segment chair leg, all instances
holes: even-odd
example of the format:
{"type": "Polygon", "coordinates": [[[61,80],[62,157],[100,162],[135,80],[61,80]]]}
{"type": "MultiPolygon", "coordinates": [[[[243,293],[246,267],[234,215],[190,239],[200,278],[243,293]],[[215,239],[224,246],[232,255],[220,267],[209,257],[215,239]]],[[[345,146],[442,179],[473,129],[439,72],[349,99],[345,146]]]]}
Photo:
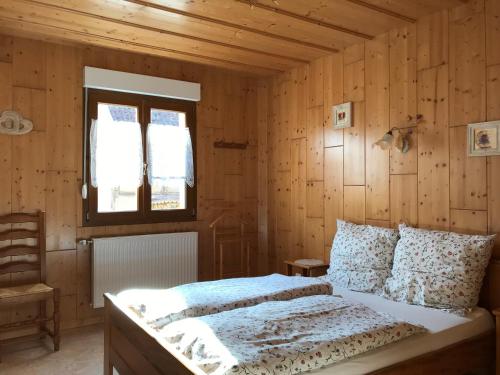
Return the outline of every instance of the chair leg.
{"type": "Polygon", "coordinates": [[[53,300],[54,309],[53,310],[53,337],[54,351],[59,351],[60,341],[60,291],[58,288],[54,289],[53,300]]]}
{"type": "MultiPolygon", "coordinates": [[[[46,300],[40,302],[39,311],[39,315],[40,319],[45,319],[47,315],[47,311],[46,309],[47,305],[46,300]]],[[[40,332],[41,331],[47,331],[46,323],[43,321],[41,321],[39,325],[40,332]]]]}

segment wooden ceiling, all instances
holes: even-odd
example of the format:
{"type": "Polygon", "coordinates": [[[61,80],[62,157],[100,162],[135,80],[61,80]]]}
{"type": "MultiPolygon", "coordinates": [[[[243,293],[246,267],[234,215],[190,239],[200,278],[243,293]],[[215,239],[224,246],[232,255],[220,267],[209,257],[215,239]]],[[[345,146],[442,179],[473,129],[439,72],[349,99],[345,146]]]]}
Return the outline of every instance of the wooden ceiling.
{"type": "Polygon", "coordinates": [[[1,0],[0,5],[0,32],[11,34],[33,36],[42,39],[67,41],[121,49],[229,68],[259,75],[271,75],[294,67],[364,40],[368,40],[391,29],[414,23],[418,17],[467,2],[464,0],[207,0],[1,0]]]}

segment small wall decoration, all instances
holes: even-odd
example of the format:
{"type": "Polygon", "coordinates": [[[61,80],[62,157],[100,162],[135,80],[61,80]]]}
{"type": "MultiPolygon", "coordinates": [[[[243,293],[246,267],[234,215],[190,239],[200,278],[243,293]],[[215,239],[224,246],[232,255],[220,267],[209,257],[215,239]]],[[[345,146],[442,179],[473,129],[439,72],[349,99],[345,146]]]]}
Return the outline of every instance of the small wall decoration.
{"type": "Polygon", "coordinates": [[[0,134],[16,135],[20,135],[28,133],[33,129],[33,123],[29,120],[23,118],[18,112],[8,110],[1,112],[0,117],[0,134]]]}
{"type": "Polygon", "coordinates": [[[492,121],[490,122],[476,123],[468,125],[468,134],[469,156],[477,156],[500,155],[500,121],[492,121]]]}
{"type": "Polygon", "coordinates": [[[332,107],[333,123],[333,129],[339,129],[348,128],[352,126],[352,102],[348,102],[342,104],[336,105],[332,107]]]}

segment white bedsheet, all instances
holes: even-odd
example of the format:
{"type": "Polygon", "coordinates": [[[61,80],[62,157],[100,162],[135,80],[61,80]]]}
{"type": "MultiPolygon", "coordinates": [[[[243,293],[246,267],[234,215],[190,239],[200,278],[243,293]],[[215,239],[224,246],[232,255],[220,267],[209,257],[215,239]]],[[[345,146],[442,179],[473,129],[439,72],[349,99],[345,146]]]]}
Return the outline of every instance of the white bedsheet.
{"type": "Polygon", "coordinates": [[[284,301],[272,301],[253,306],[201,317],[179,320],[164,327],[160,333],[174,350],[189,358],[192,364],[200,368],[208,374],[217,375],[297,374],[330,365],[373,349],[426,332],[421,327],[400,321],[389,314],[377,313],[365,305],[334,296],[316,295],[284,301]]]}
{"type": "Polygon", "coordinates": [[[156,329],[160,329],[165,325],[184,318],[202,316],[243,307],[256,305],[266,301],[282,301],[312,295],[331,295],[332,287],[328,282],[320,279],[297,276],[290,277],[278,274],[267,275],[269,276],[241,278],[236,278],[186,284],[167,289],[129,289],[118,294],[118,301],[124,308],[129,308],[149,324],[156,329]]]}
{"type": "Polygon", "coordinates": [[[386,312],[397,318],[413,324],[420,324],[428,329],[429,333],[411,337],[401,341],[360,355],[353,358],[313,372],[316,375],[331,375],[335,374],[350,375],[356,375],[368,373],[420,355],[437,350],[452,344],[494,329],[494,320],[488,311],[482,308],[476,308],[465,317],[455,315],[434,309],[387,300],[377,295],[362,293],[336,288],[335,294],[340,294],[346,299],[362,303],[378,312],[386,312]]]}

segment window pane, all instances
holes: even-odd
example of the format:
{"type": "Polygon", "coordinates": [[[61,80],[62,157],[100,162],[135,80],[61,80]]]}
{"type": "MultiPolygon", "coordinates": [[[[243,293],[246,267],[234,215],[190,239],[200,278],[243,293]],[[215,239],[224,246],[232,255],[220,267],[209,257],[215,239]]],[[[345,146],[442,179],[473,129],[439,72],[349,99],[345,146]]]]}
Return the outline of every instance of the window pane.
{"type": "MultiPolygon", "coordinates": [[[[154,181],[151,187],[151,207],[152,211],[186,209],[186,185],[184,179],[170,179],[166,181],[154,181]]],[[[186,113],[159,109],[151,109],[151,123],[157,125],[174,126],[186,128],[186,113]]],[[[153,153],[152,158],[172,157],[177,157],[183,166],[185,162],[185,153],[183,152],[178,155],[173,155],[166,150],[158,147],[150,150],[153,153]]]]}
{"type": "Polygon", "coordinates": [[[173,111],[157,109],[151,109],[151,123],[155,124],[166,125],[174,126],[185,127],[186,118],[185,113],[173,111]]]}
{"type": "Polygon", "coordinates": [[[138,122],[138,111],[137,107],[131,106],[120,105],[104,103],[98,103],[98,119],[109,119],[113,121],[117,121],[138,122]]]}
{"type": "MultiPolygon", "coordinates": [[[[138,211],[138,190],[134,187],[121,186],[120,184],[114,185],[99,184],[98,191],[98,204],[97,211],[100,213],[125,212],[133,212],[138,211]]],[[[121,105],[102,103],[98,103],[98,120],[116,122],[138,122],[138,107],[121,105]]],[[[107,144],[115,142],[120,142],[120,137],[124,137],[125,134],[118,135],[111,131],[105,132],[104,131],[98,134],[101,137],[106,137],[102,143],[107,144]]],[[[129,144],[128,140],[121,139],[121,143],[125,144],[129,144]]],[[[120,168],[120,171],[127,170],[127,168],[120,168]]],[[[113,166],[108,167],[113,169],[113,166]]]]}
{"type": "Polygon", "coordinates": [[[114,187],[108,187],[98,186],[98,212],[102,213],[119,212],[133,212],[138,210],[138,193],[137,189],[118,186],[114,187]]]}
{"type": "Polygon", "coordinates": [[[151,189],[151,209],[155,211],[166,210],[186,209],[186,189],[184,180],[169,180],[168,182],[160,184],[154,183],[151,189]]]}

